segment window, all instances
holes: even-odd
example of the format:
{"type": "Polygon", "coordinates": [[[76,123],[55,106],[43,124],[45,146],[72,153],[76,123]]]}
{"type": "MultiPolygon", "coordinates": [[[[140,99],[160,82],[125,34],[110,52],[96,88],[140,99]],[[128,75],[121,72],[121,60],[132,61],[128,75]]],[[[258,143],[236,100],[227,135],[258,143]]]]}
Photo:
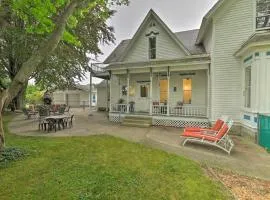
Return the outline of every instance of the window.
{"type": "Polygon", "coordinates": [[[147,85],[141,85],[140,88],[140,97],[148,97],[148,89],[147,85]]]}
{"type": "Polygon", "coordinates": [[[188,78],[187,79],[183,79],[183,103],[186,104],[191,104],[192,94],[192,79],[188,78]]]}
{"type": "Polygon", "coordinates": [[[149,40],[149,59],[156,59],[156,37],[150,37],[149,40]]]}
{"type": "Polygon", "coordinates": [[[246,68],[245,71],[245,106],[246,108],[250,108],[251,106],[251,68],[250,66],[246,68]]]}
{"type": "Polygon", "coordinates": [[[122,91],[121,89],[122,95],[123,96],[127,96],[127,86],[122,86],[122,91]]]}
{"type": "Polygon", "coordinates": [[[93,94],[93,98],[92,99],[93,103],[96,103],[96,96],[97,95],[93,94]]]}
{"type": "Polygon", "coordinates": [[[257,1],[256,8],[256,28],[259,29],[270,28],[270,0],[255,0],[257,1]]]}

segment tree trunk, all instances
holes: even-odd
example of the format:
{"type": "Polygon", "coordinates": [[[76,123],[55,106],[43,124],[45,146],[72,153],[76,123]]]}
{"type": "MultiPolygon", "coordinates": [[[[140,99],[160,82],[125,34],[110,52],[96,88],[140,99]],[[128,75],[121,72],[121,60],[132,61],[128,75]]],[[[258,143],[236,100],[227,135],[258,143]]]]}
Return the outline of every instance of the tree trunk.
{"type": "Polygon", "coordinates": [[[22,65],[18,72],[12,81],[10,87],[6,90],[0,91],[0,110],[1,114],[0,137],[0,148],[3,148],[5,144],[4,135],[4,131],[2,121],[2,114],[4,106],[9,104],[12,100],[20,91],[24,84],[28,80],[31,75],[43,61],[48,55],[54,51],[62,37],[68,20],[75,10],[79,2],[75,0],[69,3],[60,17],[58,21],[55,26],[56,27],[46,42],[41,45],[37,51],[33,52],[32,56],[24,63],[22,65]]]}
{"type": "Polygon", "coordinates": [[[4,130],[2,116],[2,112],[0,115],[0,151],[4,148],[5,144],[4,134],[4,130]]]}
{"type": "Polygon", "coordinates": [[[21,110],[24,106],[25,98],[26,89],[28,85],[28,83],[27,81],[19,92],[17,96],[13,99],[15,106],[17,110],[21,110]]]}
{"type": "Polygon", "coordinates": [[[2,150],[4,148],[5,144],[4,131],[3,122],[3,118],[2,116],[5,102],[7,98],[7,90],[1,90],[0,88],[0,150],[2,150]]]}
{"type": "Polygon", "coordinates": [[[70,1],[72,2],[68,5],[56,24],[56,27],[47,41],[42,44],[38,50],[34,52],[30,58],[24,63],[22,65],[18,72],[11,83],[10,87],[8,89],[8,97],[6,101],[6,105],[10,103],[11,101],[18,93],[23,86],[26,81],[28,80],[31,75],[43,61],[50,53],[52,53],[57,46],[62,37],[63,33],[64,33],[68,18],[70,17],[76,8],[78,2],[76,1],[70,1]]]}

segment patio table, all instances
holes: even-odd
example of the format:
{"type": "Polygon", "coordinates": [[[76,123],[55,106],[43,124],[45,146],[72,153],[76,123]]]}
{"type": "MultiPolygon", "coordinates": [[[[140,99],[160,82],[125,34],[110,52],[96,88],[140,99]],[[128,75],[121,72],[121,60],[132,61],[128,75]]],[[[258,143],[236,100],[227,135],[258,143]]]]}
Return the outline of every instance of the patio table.
{"type": "Polygon", "coordinates": [[[65,126],[65,120],[66,120],[71,116],[67,115],[63,114],[64,115],[52,115],[45,118],[46,121],[48,121],[48,131],[53,128],[54,128],[56,132],[56,125],[58,125],[58,129],[61,130],[61,124],[64,130],[65,126]]]}

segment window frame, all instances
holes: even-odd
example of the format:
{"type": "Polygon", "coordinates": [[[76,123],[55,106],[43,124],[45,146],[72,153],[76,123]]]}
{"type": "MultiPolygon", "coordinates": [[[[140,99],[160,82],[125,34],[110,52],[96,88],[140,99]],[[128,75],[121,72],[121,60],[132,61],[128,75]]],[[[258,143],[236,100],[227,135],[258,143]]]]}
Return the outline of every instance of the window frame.
{"type": "Polygon", "coordinates": [[[140,98],[148,98],[149,96],[149,88],[147,84],[140,84],[139,88],[140,86],[140,98]],[[145,88],[145,95],[141,95],[144,94],[142,92],[142,88],[145,88]]]}
{"type": "Polygon", "coordinates": [[[264,15],[260,15],[259,17],[258,12],[259,14],[258,9],[258,0],[256,0],[255,3],[255,30],[258,31],[263,30],[270,29],[270,2],[269,0],[265,0],[268,8],[265,9],[265,11],[261,11],[261,13],[266,12],[266,14],[264,15]],[[258,27],[258,22],[259,18],[262,18],[265,17],[267,18],[264,20],[268,20],[269,23],[262,27],[258,27]]]}
{"type": "Polygon", "coordinates": [[[250,65],[244,68],[244,78],[245,76],[244,83],[244,107],[248,109],[252,108],[251,107],[252,87],[252,69],[250,65]]]}
{"type": "Polygon", "coordinates": [[[190,104],[188,105],[192,104],[192,78],[184,78],[182,79],[183,89],[183,104],[190,104]],[[184,85],[184,81],[187,80],[191,80],[190,87],[191,85],[191,89],[189,90],[185,90],[184,85]],[[185,92],[190,92],[190,98],[189,102],[186,102],[185,99],[185,92]]]}
{"type": "Polygon", "coordinates": [[[148,56],[150,60],[153,60],[157,58],[157,37],[155,36],[150,36],[152,37],[148,37],[148,56]],[[153,40],[154,38],[154,43],[151,42],[151,40],[153,40]],[[151,47],[152,44],[154,44],[153,46],[155,47],[151,47]]]}

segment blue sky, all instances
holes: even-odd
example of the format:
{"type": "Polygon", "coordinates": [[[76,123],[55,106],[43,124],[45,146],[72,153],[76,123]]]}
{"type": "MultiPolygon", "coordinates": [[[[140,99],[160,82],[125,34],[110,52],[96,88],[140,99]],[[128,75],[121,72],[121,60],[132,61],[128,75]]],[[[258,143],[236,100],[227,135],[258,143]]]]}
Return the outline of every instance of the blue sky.
{"type": "MultiPolygon", "coordinates": [[[[174,32],[189,30],[199,28],[203,17],[218,0],[130,0],[130,6],[122,6],[116,8],[117,12],[108,22],[109,25],[114,27],[116,40],[115,43],[108,46],[101,46],[103,53],[103,55],[98,56],[98,60],[102,62],[113,50],[123,39],[130,39],[135,33],[138,28],[150,9],[152,8],[167,25],[174,32]]],[[[97,83],[101,81],[99,79],[95,79],[93,82],[97,83]]],[[[81,83],[86,84],[90,81],[86,80],[81,83]]]]}

